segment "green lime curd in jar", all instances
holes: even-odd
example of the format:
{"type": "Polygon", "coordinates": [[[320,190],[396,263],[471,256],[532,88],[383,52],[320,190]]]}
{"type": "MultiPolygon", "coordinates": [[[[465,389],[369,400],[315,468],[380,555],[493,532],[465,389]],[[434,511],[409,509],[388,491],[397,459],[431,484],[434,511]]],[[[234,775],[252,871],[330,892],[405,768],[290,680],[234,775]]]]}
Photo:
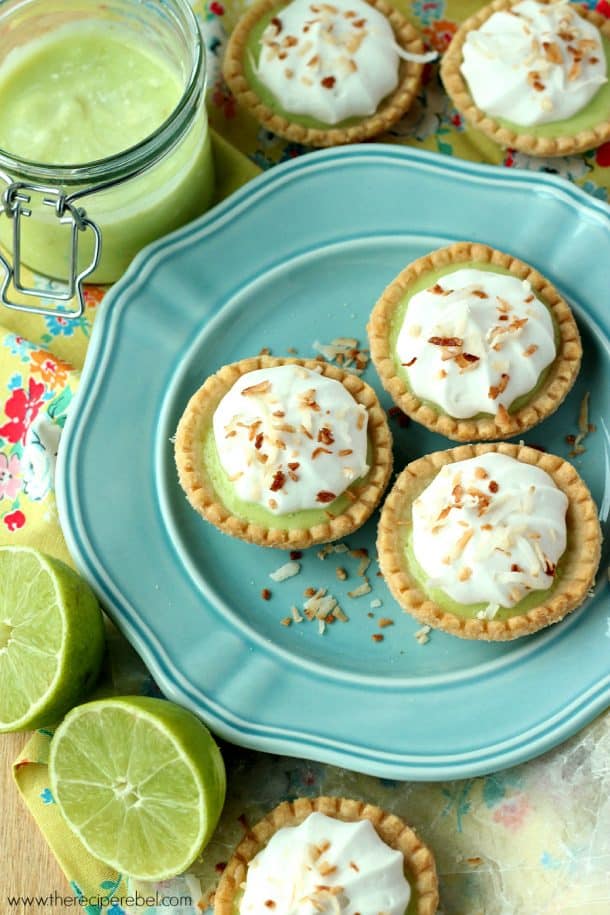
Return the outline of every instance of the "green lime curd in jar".
{"type": "MultiPolygon", "coordinates": [[[[171,55],[159,40],[159,22],[155,22],[155,41],[148,41],[143,20],[122,28],[117,20],[106,19],[96,3],[87,17],[86,4],[78,3],[79,15],[71,21],[60,15],[57,28],[45,31],[34,28],[34,37],[13,46],[0,63],[0,151],[21,162],[27,180],[29,164],[57,172],[49,181],[38,178],[38,184],[62,186],[67,193],[121,179],[115,186],[84,195],[77,203],[102,232],[102,258],[90,281],[114,282],[143,246],[201,214],[211,203],[214,181],[211,148],[203,97],[204,71],[200,68],[199,99],[186,98],[193,87],[193,70],[180,63],[179,49],[171,55]],[[172,116],[191,101],[190,117],[172,128],[172,116]],[[129,176],[129,163],[143,157],[143,173],[129,176]],[[155,147],[146,155],[147,143],[155,147]]],[[[53,207],[37,205],[34,197],[31,216],[21,219],[21,259],[26,265],[48,276],[66,279],[70,269],[69,225],[60,225],[53,207]]],[[[80,270],[92,260],[93,232],[78,232],[80,270]]],[[[11,249],[12,221],[2,218],[0,240],[11,249]]],[[[24,175],[5,166],[10,176],[22,181],[24,175]]],[[[186,3],[173,0],[178,8],[186,3]]]]}

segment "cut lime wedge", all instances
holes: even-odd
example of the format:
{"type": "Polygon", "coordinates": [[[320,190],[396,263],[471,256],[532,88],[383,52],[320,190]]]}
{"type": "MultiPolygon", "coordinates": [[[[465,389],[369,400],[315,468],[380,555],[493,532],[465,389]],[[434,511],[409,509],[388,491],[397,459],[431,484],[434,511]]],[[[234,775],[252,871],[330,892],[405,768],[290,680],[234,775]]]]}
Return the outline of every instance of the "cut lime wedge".
{"type": "Polygon", "coordinates": [[[162,880],[181,874],[193,863],[209,840],[218,820],[224,801],[226,784],[224,764],[218,748],[206,727],[191,713],[169,701],[140,697],[100,699],[73,709],[57,730],[51,744],[49,768],[52,793],[70,827],[92,855],[124,874],[143,880],[162,880]]]}
{"type": "Polygon", "coordinates": [[[17,546],[0,548],[0,731],[24,730],[54,724],[91,689],[97,677],[104,650],[104,632],[102,616],[95,596],[85,581],[61,561],[44,555],[31,548],[17,546]]]}

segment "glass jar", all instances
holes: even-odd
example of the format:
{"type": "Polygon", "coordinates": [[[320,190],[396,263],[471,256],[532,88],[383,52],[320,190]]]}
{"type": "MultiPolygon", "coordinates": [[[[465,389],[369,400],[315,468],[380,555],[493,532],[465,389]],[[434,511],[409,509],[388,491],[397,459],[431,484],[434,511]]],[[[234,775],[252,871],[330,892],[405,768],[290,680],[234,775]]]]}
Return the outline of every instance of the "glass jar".
{"type": "MultiPolygon", "coordinates": [[[[211,203],[214,182],[212,157],[205,105],[205,50],[196,18],[187,0],[8,0],[0,6],[0,101],[5,82],[13,109],[8,108],[10,124],[30,132],[39,149],[67,140],[68,149],[82,145],[78,102],[87,107],[91,123],[95,126],[95,77],[88,65],[82,69],[82,97],[55,104],[55,110],[45,109],[38,95],[32,103],[19,87],[20,72],[28,66],[28,56],[54,40],[52,53],[64,47],[63,57],[83,52],[85,33],[90,47],[100,48],[90,56],[94,65],[107,66],[120,89],[130,77],[130,47],[141,62],[145,54],[179,79],[178,102],[153,131],[123,150],[120,137],[130,135],[123,117],[136,118],[139,112],[124,106],[106,128],[116,132],[118,151],[70,164],[54,164],[52,150],[45,161],[31,161],[0,147],[0,176],[5,184],[0,219],[0,241],[12,255],[12,264],[0,254],[6,273],[1,291],[3,304],[44,314],[57,309],[26,305],[11,298],[14,291],[30,297],[40,293],[23,284],[21,264],[62,282],[56,295],[44,295],[66,303],[76,299],[76,309],[61,308],[63,314],[81,315],[83,308],[82,281],[105,283],[116,281],[142,247],[201,214],[211,203]],[[124,57],[110,54],[116,40],[128,48],[124,57]],[[15,61],[5,81],[2,76],[11,59],[15,61]]],[[[156,83],[160,89],[150,99],[152,107],[162,95],[163,83],[156,83]]],[[[75,65],[75,83],[81,82],[79,70],[75,65]]],[[[52,68],[43,76],[54,79],[52,68]]]]}

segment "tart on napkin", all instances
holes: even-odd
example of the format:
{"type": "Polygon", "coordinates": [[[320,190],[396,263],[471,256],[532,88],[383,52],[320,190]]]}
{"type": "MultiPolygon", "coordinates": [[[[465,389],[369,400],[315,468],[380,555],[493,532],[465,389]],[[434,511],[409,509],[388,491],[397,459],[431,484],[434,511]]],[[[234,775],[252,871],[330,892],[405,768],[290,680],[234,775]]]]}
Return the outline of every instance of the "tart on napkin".
{"type": "Polygon", "coordinates": [[[209,378],[192,397],[180,421],[175,440],[175,455],[180,481],[193,508],[223,532],[258,545],[289,549],[300,548],[340,538],[359,528],[371,516],[387,485],[392,467],[392,443],[386,417],[373,390],[357,376],[320,361],[257,356],[225,366],[209,378]]]}
{"type": "Polygon", "coordinates": [[[509,640],[531,633],[559,621],[583,602],[594,581],[600,558],[601,534],[596,507],[585,484],[569,461],[524,445],[500,443],[459,446],[450,450],[429,454],[407,465],[385,501],[378,528],[378,549],[381,570],[395,599],[404,609],[426,624],[466,639],[509,640]]]}
{"type": "Polygon", "coordinates": [[[425,53],[420,35],[406,18],[385,0],[336,0],[332,3],[313,0],[258,0],[240,19],[229,40],[223,67],[224,76],[238,103],[249,111],[267,129],[292,141],[320,147],[356,142],[378,135],[399,120],[414,100],[420,85],[424,62],[437,58],[436,52],[425,53]]]}
{"type": "Polygon", "coordinates": [[[402,819],[373,805],[345,798],[319,797],[314,799],[304,798],[282,803],[252,828],[240,844],[224,870],[214,899],[214,915],[261,915],[267,911],[285,915],[423,915],[435,915],[438,903],[438,885],[433,854],[402,819]]]}
{"type": "Polygon", "coordinates": [[[610,21],[594,11],[560,0],[496,0],[465,21],[453,38],[441,64],[441,76],[446,89],[456,107],[471,124],[500,144],[536,156],[564,156],[592,149],[610,140],[610,83],[607,76],[610,63],[610,21]]]}
{"type": "Polygon", "coordinates": [[[510,255],[478,243],[459,242],[420,258],[407,266],[385,290],[373,310],[368,327],[372,358],[384,387],[405,414],[432,430],[458,442],[508,438],[531,428],[555,411],[572,387],[580,367],[582,351],[578,330],[572,312],[552,284],[533,268],[510,255]]]}

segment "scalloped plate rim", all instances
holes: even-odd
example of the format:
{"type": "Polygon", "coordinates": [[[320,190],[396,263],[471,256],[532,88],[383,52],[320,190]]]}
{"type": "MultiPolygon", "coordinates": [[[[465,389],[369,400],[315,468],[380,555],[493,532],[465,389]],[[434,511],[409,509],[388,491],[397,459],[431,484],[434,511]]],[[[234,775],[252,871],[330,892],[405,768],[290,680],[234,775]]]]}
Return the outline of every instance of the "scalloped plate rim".
{"type": "Polygon", "coordinates": [[[497,744],[480,751],[448,755],[438,760],[415,755],[406,763],[404,754],[373,752],[362,744],[351,745],[244,719],[214,702],[178,671],[163,647],[145,630],[146,623],[126,599],[102,563],[92,552],[82,521],[75,517],[70,495],[70,454],[83,411],[79,410],[81,401],[92,400],[112,357],[111,347],[106,345],[134,287],[144,284],[149,274],[177,248],[202,240],[228,218],[237,218],[241,210],[256,205],[256,201],[292,179],[293,174],[316,169],[337,159],[358,157],[363,160],[396,159],[413,162],[418,167],[469,176],[486,183],[502,185],[513,182],[552,188],[553,192],[608,222],[609,207],[559,177],[516,169],[500,170],[495,166],[440,158],[433,153],[381,144],[320,152],[279,166],[257,178],[194,223],[157,242],[139,254],[122,279],[104,299],[94,326],[77,400],[68,420],[57,467],[57,497],[63,531],[77,565],[115,611],[121,629],[127,634],[168,696],[200,714],[205,706],[206,718],[222,737],[256,749],[286,753],[305,750],[305,756],[389,777],[418,779],[463,777],[502,768],[535,756],[576,732],[610,702],[610,676],[573,700],[551,727],[540,726],[510,741],[500,750],[497,744]]]}

